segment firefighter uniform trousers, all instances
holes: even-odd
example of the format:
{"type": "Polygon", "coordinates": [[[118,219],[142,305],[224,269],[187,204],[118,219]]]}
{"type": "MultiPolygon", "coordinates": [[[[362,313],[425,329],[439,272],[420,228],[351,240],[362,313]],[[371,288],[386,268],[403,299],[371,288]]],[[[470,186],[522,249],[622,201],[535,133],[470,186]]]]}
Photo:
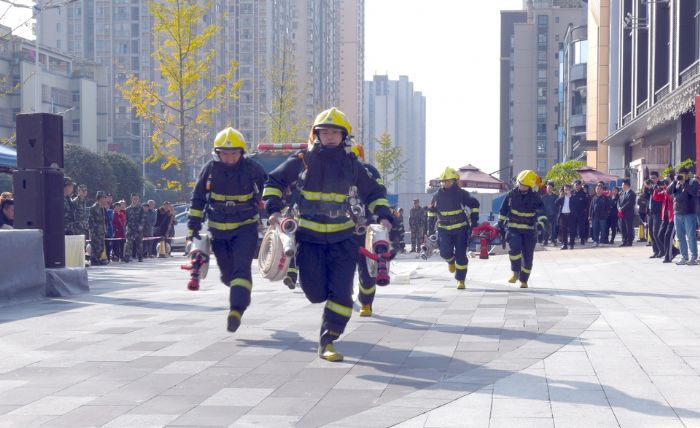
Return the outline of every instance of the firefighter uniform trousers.
{"type": "Polygon", "coordinates": [[[526,230],[509,229],[508,235],[509,253],[509,257],[511,265],[511,269],[514,273],[518,273],[520,282],[527,282],[529,278],[533,264],[533,260],[534,252],[537,241],[536,231],[526,230]]]}
{"type": "Polygon", "coordinates": [[[333,332],[339,335],[343,333],[352,313],[354,273],[358,258],[358,246],[355,238],[349,238],[336,243],[328,244],[319,244],[308,242],[299,242],[296,260],[299,270],[301,287],[310,303],[319,303],[326,302],[322,320],[321,332],[328,331],[333,332]]]}
{"type": "Polygon", "coordinates": [[[251,300],[252,283],[251,266],[258,240],[257,223],[252,223],[241,227],[235,230],[229,239],[212,239],[212,249],[215,255],[221,274],[221,282],[230,287],[230,309],[237,311],[241,316],[250,304],[251,300]]]}
{"type": "MultiPolygon", "coordinates": [[[[359,280],[359,288],[358,299],[362,305],[372,305],[375,296],[376,288],[376,278],[370,276],[367,264],[367,258],[362,255],[358,255],[357,268],[359,280]]],[[[365,244],[366,234],[361,235],[354,235],[358,246],[364,246],[365,244]]]]}
{"type": "Polygon", "coordinates": [[[453,230],[440,229],[438,236],[438,240],[440,256],[450,264],[455,263],[455,279],[463,282],[466,278],[468,267],[468,260],[467,253],[469,228],[465,227],[461,227],[453,230]]]}

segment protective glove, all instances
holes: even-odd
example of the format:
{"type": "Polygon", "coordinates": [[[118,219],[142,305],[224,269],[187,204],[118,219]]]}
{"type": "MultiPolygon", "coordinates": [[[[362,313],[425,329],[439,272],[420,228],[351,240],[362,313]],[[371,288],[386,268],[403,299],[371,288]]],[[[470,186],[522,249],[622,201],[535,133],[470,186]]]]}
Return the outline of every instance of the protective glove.
{"type": "Polygon", "coordinates": [[[268,224],[269,226],[273,226],[278,223],[279,223],[281,216],[282,216],[280,212],[273,212],[268,219],[268,224]]]}

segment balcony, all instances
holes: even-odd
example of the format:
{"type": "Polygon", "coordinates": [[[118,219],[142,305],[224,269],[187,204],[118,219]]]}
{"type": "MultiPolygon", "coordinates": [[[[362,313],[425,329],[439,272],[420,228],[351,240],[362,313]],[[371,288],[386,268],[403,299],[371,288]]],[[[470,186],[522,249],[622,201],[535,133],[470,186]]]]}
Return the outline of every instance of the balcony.
{"type": "Polygon", "coordinates": [[[649,104],[648,100],[644,100],[643,102],[637,105],[637,115],[640,115],[647,111],[649,107],[649,104]]]}
{"type": "MultiPolygon", "coordinates": [[[[657,103],[670,94],[670,86],[671,85],[667,84],[661,88],[657,91],[655,93],[655,102],[657,103]]],[[[623,123],[624,125],[624,120],[623,123]]]]}
{"type": "Polygon", "coordinates": [[[586,115],[582,114],[578,114],[580,115],[574,115],[570,116],[568,125],[570,129],[571,128],[585,127],[586,125],[586,115]]]}
{"type": "Polygon", "coordinates": [[[699,74],[700,74],[700,60],[695,62],[680,73],[680,81],[681,85],[685,84],[699,74]]]}
{"type": "Polygon", "coordinates": [[[586,80],[587,72],[587,64],[577,64],[573,66],[572,66],[569,77],[571,81],[586,80]]]}
{"type": "Polygon", "coordinates": [[[624,126],[628,124],[632,121],[632,113],[630,112],[623,116],[622,122],[622,126],[624,126]]]}

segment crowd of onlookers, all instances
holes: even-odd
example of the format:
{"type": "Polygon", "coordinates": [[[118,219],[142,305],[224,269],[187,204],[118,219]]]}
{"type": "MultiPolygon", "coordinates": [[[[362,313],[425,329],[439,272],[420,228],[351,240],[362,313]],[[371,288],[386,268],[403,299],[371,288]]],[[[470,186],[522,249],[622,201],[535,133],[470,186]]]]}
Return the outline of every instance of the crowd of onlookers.
{"type": "Polygon", "coordinates": [[[587,245],[589,238],[594,246],[614,244],[618,232],[621,238],[618,247],[632,246],[635,239],[646,242],[653,249],[650,258],[662,258],[664,263],[670,263],[678,254],[682,255],[678,265],[694,265],[698,264],[697,241],[698,216],[700,212],[698,196],[700,184],[697,178],[692,177],[687,169],[682,168],[676,173],[669,173],[666,177],[660,178],[658,172],[652,171],[638,192],[632,191],[629,179],[623,179],[621,187],[609,187],[603,182],[598,182],[592,190],[577,180],[573,185],[567,184],[557,191],[553,182],[547,182],[546,192],[542,197],[548,222],[542,237],[544,245],[561,245],[561,250],[574,249],[576,245],[587,245]],[[637,234],[634,225],[638,223],[637,234]]]}
{"type": "Polygon", "coordinates": [[[10,192],[3,192],[0,195],[0,229],[12,229],[14,225],[14,203],[13,194],[10,192]]]}

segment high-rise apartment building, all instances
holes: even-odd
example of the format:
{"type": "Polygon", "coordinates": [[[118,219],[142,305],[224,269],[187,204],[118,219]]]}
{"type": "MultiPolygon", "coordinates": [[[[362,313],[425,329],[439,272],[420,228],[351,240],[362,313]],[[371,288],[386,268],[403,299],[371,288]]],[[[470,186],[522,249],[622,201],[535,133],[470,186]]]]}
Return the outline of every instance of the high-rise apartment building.
{"type": "MultiPolygon", "coordinates": [[[[268,76],[282,54],[290,54],[297,87],[297,120],[303,124],[309,123],[319,111],[335,105],[347,112],[357,134],[361,129],[361,114],[364,59],[364,0],[214,0],[201,25],[217,24],[219,31],[209,44],[218,52],[211,71],[212,76],[224,73],[232,59],[238,66],[234,77],[241,83],[237,99],[229,101],[214,117],[209,134],[199,142],[203,150],[209,146],[213,133],[225,126],[234,126],[241,130],[251,146],[268,140],[267,117],[271,110],[273,87],[268,76]]],[[[148,144],[149,127],[131,114],[131,108],[114,85],[123,82],[132,74],[155,82],[162,78],[152,57],[155,42],[152,32],[153,18],[149,13],[147,0],[76,0],[67,6],[42,12],[40,42],[64,51],[73,56],[91,59],[108,67],[108,90],[105,98],[97,101],[107,106],[106,133],[98,142],[99,149],[123,152],[140,161],[142,144],[148,144]]],[[[308,128],[302,127],[298,137],[303,140],[308,134],[308,128]]]]}
{"type": "Polygon", "coordinates": [[[522,22],[522,11],[502,13],[502,36],[509,36],[508,40],[502,40],[502,60],[501,87],[507,87],[507,91],[501,91],[501,113],[507,107],[508,115],[501,115],[501,162],[501,179],[508,181],[522,169],[533,169],[543,176],[561,157],[557,135],[559,92],[559,56],[564,46],[564,40],[569,26],[579,26],[585,23],[586,17],[585,2],[578,0],[526,0],[525,5],[526,20],[522,22]],[[506,60],[509,66],[506,74],[503,70],[506,60]],[[504,43],[508,43],[510,48],[504,49],[504,43]]]}
{"type": "Polygon", "coordinates": [[[420,91],[414,91],[413,84],[407,76],[399,76],[399,80],[391,80],[385,75],[375,75],[372,81],[366,81],[364,87],[364,131],[362,140],[369,161],[372,162],[378,147],[377,139],[384,133],[388,133],[394,146],[402,148],[403,160],[406,161],[405,171],[399,179],[391,183],[391,177],[386,177],[387,191],[392,194],[407,193],[424,193],[427,185],[425,174],[426,152],[426,100],[420,91]]]}

